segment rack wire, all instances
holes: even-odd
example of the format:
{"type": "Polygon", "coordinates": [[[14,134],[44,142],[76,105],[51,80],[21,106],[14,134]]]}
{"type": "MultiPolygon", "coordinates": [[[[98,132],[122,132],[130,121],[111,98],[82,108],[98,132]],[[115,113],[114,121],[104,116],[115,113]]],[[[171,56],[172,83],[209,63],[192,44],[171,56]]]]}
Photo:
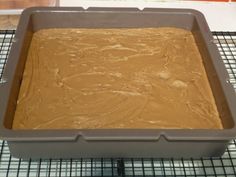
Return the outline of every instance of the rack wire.
{"type": "MultiPolygon", "coordinates": [[[[98,159],[93,158],[87,159],[54,159],[24,160],[15,158],[11,156],[6,142],[0,140],[0,177],[6,177],[4,176],[15,177],[13,176],[21,177],[29,176],[32,177],[50,177],[95,176],[175,176],[179,177],[186,176],[192,176],[199,177],[197,176],[212,177],[219,176],[236,177],[236,140],[230,142],[223,156],[218,158],[184,159],[177,159],[169,158],[171,159],[153,158],[125,159],[121,158],[113,159],[102,158],[98,159]]],[[[236,91],[236,32],[213,32],[214,39],[230,77],[230,81],[235,89],[236,91]]],[[[0,30],[0,82],[3,82],[2,74],[15,32],[14,30],[0,30]]]]}

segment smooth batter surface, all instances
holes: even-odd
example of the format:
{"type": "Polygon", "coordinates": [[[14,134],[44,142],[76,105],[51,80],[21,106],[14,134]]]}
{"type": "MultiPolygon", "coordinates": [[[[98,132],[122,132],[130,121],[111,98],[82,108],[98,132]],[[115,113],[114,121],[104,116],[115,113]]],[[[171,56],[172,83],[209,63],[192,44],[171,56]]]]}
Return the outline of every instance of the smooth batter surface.
{"type": "Polygon", "coordinates": [[[170,28],[143,28],[129,29],[49,29],[36,32],[33,37],[29,51],[19,95],[17,107],[13,124],[13,129],[54,129],[107,128],[133,128],[194,129],[221,129],[222,125],[206,75],[201,57],[191,32],[182,29],[170,28]]]}

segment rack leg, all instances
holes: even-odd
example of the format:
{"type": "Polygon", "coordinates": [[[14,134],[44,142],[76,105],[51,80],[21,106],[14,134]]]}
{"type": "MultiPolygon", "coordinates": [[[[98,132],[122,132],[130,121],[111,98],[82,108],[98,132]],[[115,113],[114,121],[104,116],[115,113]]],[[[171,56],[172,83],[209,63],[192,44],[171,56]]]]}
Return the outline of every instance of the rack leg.
{"type": "Polygon", "coordinates": [[[123,177],[125,176],[125,169],[124,160],[122,159],[118,159],[117,162],[117,170],[118,176],[123,177]]]}

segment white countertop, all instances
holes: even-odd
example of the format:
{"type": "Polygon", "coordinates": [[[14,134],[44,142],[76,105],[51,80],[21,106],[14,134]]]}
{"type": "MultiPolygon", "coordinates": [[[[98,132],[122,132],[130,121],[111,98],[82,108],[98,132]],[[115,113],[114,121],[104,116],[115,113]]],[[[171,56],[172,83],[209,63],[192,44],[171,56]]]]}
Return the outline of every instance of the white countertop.
{"type": "Polygon", "coordinates": [[[146,7],[159,8],[187,8],[194,9],[198,10],[202,12],[206,18],[208,23],[211,30],[212,31],[236,31],[236,3],[230,2],[232,3],[224,2],[213,2],[179,1],[174,1],[162,2],[155,0],[99,0],[61,0],[60,2],[60,6],[81,6],[85,8],[92,7],[136,7],[140,9],[142,9],[146,7]]]}
{"type": "MultiPolygon", "coordinates": [[[[186,8],[195,9],[201,11],[205,16],[211,30],[212,31],[236,31],[236,2],[219,2],[185,1],[170,1],[162,2],[159,0],[60,0],[60,6],[79,6],[84,8],[93,7],[135,7],[141,9],[141,10],[146,7],[159,8],[186,8]]],[[[20,8],[16,10],[0,10],[0,14],[20,14],[22,10],[20,8]]]]}

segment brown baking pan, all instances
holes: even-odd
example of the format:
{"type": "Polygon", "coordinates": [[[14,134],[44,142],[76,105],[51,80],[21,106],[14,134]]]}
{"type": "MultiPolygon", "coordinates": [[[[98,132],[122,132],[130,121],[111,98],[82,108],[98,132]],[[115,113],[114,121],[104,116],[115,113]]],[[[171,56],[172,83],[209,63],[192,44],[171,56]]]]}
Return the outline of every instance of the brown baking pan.
{"type": "Polygon", "coordinates": [[[3,74],[3,78],[7,81],[0,85],[0,138],[7,141],[12,155],[16,157],[27,158],[65,158],[88,157],[171,157],[175,158],[186,157],[202,157],[219,156],[223,154],[227,146],[228,142],[235,138],[236,132],[235,121],[236,123],[236,98],[234,90],[232,86],[229,82],[229,77],[220,56],[216,46],[213,42],[213,38],[203,15],[198,11],[187,9],[147,9],[141,10],[130,8],[90,8],[86,10],[82,8],[60,7],[47,8],[37,7],[25,9],[21,16],[20,20],[8,59],[3,74]],[[123,27],[175,27],[189,30],[193,33],[203,60],[204,65],[207,75],[223,125],[223,130],[199,129],[91,129],[42,130],[11,130],[15,110],[28,50],[32,37],[33,33],[41,29],[54,28],[119,28],[123,27]]]}

